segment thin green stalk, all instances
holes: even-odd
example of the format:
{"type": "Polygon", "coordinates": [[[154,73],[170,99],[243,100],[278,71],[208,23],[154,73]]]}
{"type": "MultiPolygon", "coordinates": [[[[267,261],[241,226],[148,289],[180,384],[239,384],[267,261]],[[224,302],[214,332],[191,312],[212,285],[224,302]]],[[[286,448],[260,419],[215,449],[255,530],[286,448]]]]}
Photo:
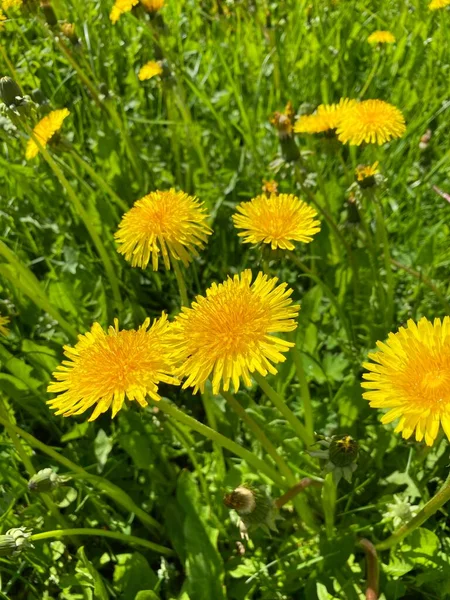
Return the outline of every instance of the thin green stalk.
{"type": "Polygon", "coordinates": [[[391,257],[389,247],[389,242],[382,211],[380,203],[377,197],[373,193],[377,222],[377,227],[379,231],[382,243],[383,249],[384,264],[386,273],[387,293],[386,322],[385,322],[387,329],[390,330],[394,315],[394,281],[391,262],[391,257]]]}
{"type": "Polygon", "coordinates": [[[100,529],[78,528],[73,529],[54,530],[31,535],[30,540],[34,542],[55,538],[57,539],[68,536],[88,536],[105,537],[118,540],[125,543],[139,545],[155,552],[168,556],[174,556],[176,555],[175,551],[171,549],[152,542],[142,538],[117,532],[100,529]]]}
{"type": "Polygon", "coordinates": [[[366,592],[366,600],[378,600],[379,588],[379,567],[376,547],[368,539],[363,538],[359,540],[358,545],[364,550],[366,557],[366,577],[367,581],[366,592]]]}
{"type": "Polygon", "coordinates": [[[300,350],[295,347],[292,350],[297,379],[300,386],[302,400],[304,413],[305,424],[308,435],[314,442],[314,419],[310,393],[309,388],[304,369],[300,350]]]}
{"type": "Polygon", "coordinates": [[[392,535],[382,542],[379,543],[375,546],[377,550],[385,550],[394,546],[420,526],[425,522],[443,506],[450,500],[450,475],[449,475],[442,487],[425,505],[418,513],[415,517],[395,531],[392,535]]]}
{"type": "Polygon", "coordinates": [[[231,393],[222,390],[220,393],[234,411],[246,424],[259,442],[278,467],[283,476],[290,482],[293,478],[293,474],[289,467],[270,440],[269,440],[264,432],[234,397],[231,393]]]}
{"type": "MultiPolygon", "coordinates": [[[[203,405],[209,427],[214,430],[218,431],[217,421],[213,410],[211,406],[212,401],[209,390],[205,389],[205,391],[201,395],[203,405]]],[[[215,451],[217,455],[217,462],[220,468],[220,472],[224,477],[225,473],[225,465],[222,448],[219,444],[215,443],[214,444],[215,451]]]]}
{"type": "Polygon", "coordinates": [[[75,211],[81,218],[91,238],[104,265],[106,273],[112,289],[114,300],[117,306],[120,307],[122,303],[120,294],[118,281],[110,259],[98,233],[91,221],[88,214],[85,210],[82,203],[57,164],[45,147],[41,144],[39,139],[35,136],[30,128],[26,124],[26,128],[53,172],[66,192],[74,207],[75,211]]]}
{"type": "Polygon", "coordinates": [[[307,447],[308,446],[314,443],[314,437],[311,436],[305,426],[300,421],[287,405],[285,401],[268,383],[265,378],[256,372],[251,374],[262,390],[291,426],[294,431],[307,447]]]}
{"type": "Polygon", "coordinates": [[[186,286],[184,278],[181,269],[179,265],[179,260],[174,259],[171,261],[176,278],[179,290],[181,302],[181,306],[188,307],[190,304],[188,298],[186,286]]]}
{"type": "Polygon", "coordinates": [[[13,65],[9,59],[9,58],[5,50],[1,44],[0,45],[0,53],[4,60],[11,74],[11,76],[17,84],[21,90],[23,96],[23,92],[18,79],[17,74],[13,65]]]}
{"type": "Polygon", "coordinates": [[[156,520],[136,505],[129,495],[123,490],[109,481],[101,477],[89,473],[75,463],[44,443],[40,441],[30,434],[17,426],[10,423],[0,415],[0,423],[14,431],[18,435],[27,441],[31,447],[35,448],[46,454],[64,466],[69,470],[81,476],[82,479],[90,482],[98,489],[106,494],[120,506],[133,513],[147,526],[162,531],[162,526],[156,520]]]}
{"type": "Polygon", "coordinates": [[[290,485],[266,462],[260,459],[252,453],[233,441],[191,417],[177,408],[165,398],[160,400],[153,405],[163,412],[179,421],[198,433],[227,449],[244,460],[258,472],[263,474],[270,479],[281,488],[286,488],[290,485]]]}
{"type": "Polygon", "coordinates": [[[371,70],[364,86],[359,95],[359,97],[361,100],[364,96],[377,72],[380,62],[380,57],[381,53],[380,49],[377,49],[377,53],[371,70]]]}
{"type": "Polygon", "coordinates": [[[97,185],[118,205],[120,209],[127,213],[130,207],[126,203],[124,200],[122,200],[103,178],[90,166],[88,162],[83,159],[73,147],[71,147],[70,154],[74,159],[88,174],[97,185]]]}
{"type": "Polygon", "coordinates": [[[11,281],[15,287],[19,289],[35,303],[38,307],[46,312],[56,320],[64,331],[72,338],[77,338],[77,330],[65,320],[59,312],[52,304],[42,288],[38,280],[28,267],[22,264],[20,260],[17,256],[4,242],[0,240],[0,255],[4,257],[15,270],[16,276],[14,277],[5,266],[3,269],[0,263],[0,273],[11,281]]]}
{"type": "Polygon", "coordinates": [[[326,533],[328,539],[332,538],[334,534],[335,511],[337,491],[332,472],[328,473],[325,478],[322,490],[322,503],[324,512],[326,533]]]}

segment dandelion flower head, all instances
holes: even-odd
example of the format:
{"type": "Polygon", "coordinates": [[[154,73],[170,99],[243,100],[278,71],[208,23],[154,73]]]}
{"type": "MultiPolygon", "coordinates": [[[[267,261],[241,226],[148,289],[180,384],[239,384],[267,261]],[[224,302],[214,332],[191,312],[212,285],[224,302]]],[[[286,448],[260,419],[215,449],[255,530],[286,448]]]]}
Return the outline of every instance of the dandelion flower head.
{"type": "Polygon", "coordinates": [[[428,6],[430,11],[431,10],[433,11],[450,6],[450,0],[432,0],[428,6]]]}
{"type": "Polygon", "coordinates": [[[274,112],[270,120],[271,124],[274,125],[278,132],[281,137],[291,136],[292,133],[293,121],[295,114],[292,103],[291,101],[288,101],[283,112],[278,111],[274,112]]]}
{"type": "Polygon", "coordinates": [[[389,31],[384,31],[381,30],[373,32],[368,38],[367,41],[371,44],[381,44],[385,43],[390,44],[395,43],[396,39],[394,35],[389,31]]]}
{"type": "Polygon", "coordinates": [[[118,21],[121,15],[132,10],[132,8],[138,4],[139,0],[116,0],[110,14],[110,21],[114,24],[118,21]]]}
{"type": "Polygon", "coordinates": [[[366,179],[373,177],[380,172],[378,168],[379,162],[377,161],[372,165],[359,165],[355,170],[355,175],[358,182],[362,182],[366,179]]]}
{"type": "Polygon", "coordinates": [[[357,101],[344,98],[336,104],[325,104],[319,105],[315,113],[308,115],[301,116],[296,122],[294,126],[294,131],[297,133],[320,133],[336,129],[341,119],[344,112],[352,107],[357,101]]]}
{"type": "Polygon", "coordinates": [[[182,388],[193,387],[195,394],[199,389],[203,391],[207,379],[212,376],[213,393],[219,393],[221,386],[228,392],[231,381],[236,392],[239,388],[241,378],[248,387],[251,383],[250,374],[256,371],[265,377],[268,372],[276,374],[275,364],[285,361],[284,354],[293,344],[272,335],[277,332],[293,331],[297,326],[298,305],[293,305],[291,295],[293,290],[288,288],[286,283],[277,286],[278,279],[269,277],[260,272],[252,284],[252,274],[249,269],[220,284],[214,283],[206,292],[206,296],[198,296],[189,309],[184,307],[172,325],[174,361],[178,367],[176,372],[180,377],[187,377],[182,388]]]}
{"type": "Polygon", "coordinates": [[[0,334],[6,337],[9,335],[9,330],[6,326],[8,323],[9,325],[10,320],[8,317],[4,317],[0,315],[0,334]]]}
{"type": "Polygon", "coordinates": [[[99,323],[94,323],[90,331],[78,337],[78,341],[74,347],[64,346],[65,355],[69,359],[63,361],[53,374],[55,380],[49,384],[47,391],[58,394],[56,398],[47,402],[57,415],[69,416],[81,414],[96,404],[96,406],[88,421],[92,421],[111,407],[113,418],[121,408],[126,398],[131,401],[136,400],[142,408],[148,404],[146,396],[159,401],[158,384],[162,382],[178,385],[178,381],[173,375],[173,365],[170,358],[170,349],[167,343],[169,327],[167,316],[164,314],[150,326],[150,319],[146,319],[142,326],[137,330],[119,330],[118,320],[105,332],[99,323]]]}
{"type": "Polygon", "coordinates": [[[153,271],[158,269],[158,258],[161,253],[166,269],[170,269],[170,258],[182,261],[186,267],[191,260],[193,256],[198,256],[198,250],[203,249],[212,231],[206,223],[208,216],[202,202],[195,198],[181,191],[171,190],[167,191],[154,191],[136,202],[132,208],[123,216],[118,230],[115,234],[118,250],[133,267],[146,268],[151,258],[153,271]]]}
{"type": "Polygon", "coordinates": [[[160,10],[164,6],[165,2],[165,0],[140,0],[141,4],[150,12],[156,12],[160,10]]]}
{"type": "Polygon", "coordinates": [[[14,8],[19,8],[23,5],[23,0],[3,0],[1,4],[1,8],[6,11],[7,10],[11,8],[16,9],[14,8]]]}
{"type": "Polygon", "coordinates": [[[446,435],[450,440],[450,317],[446,316],[443,321],[436,319],[432,323],[424,317],[416,324],[413,320],[409,320],[406,327],[401,327],[397,333],[390,333],[386,343],[377,342],[378,351],[369,355],[371,362],[363,365],[368,372],[363,375],[362,387],[370,391],[364,392],[363,397],[370,401],[370,407],[388,409],[381,419],[384,424],[399,419],[395,432],[402,433],[403,438],[409,439],[415,431],[415,439],[420,442],[424,439],[428,447],[434,443],[441,425],[446,435]]]}
{"type": "MultiPolygon", "coordinates": [[[[68,109],[64,108],[65,109],[56,110],[51,112],[40,121],[33,130],[33,134],[38,140],[42,147],[46,147],[51,138],[61,129],[64,120],[70,113],[68,109]]],[[[32,137],[27,143],[26,152],[26,159],[29,160],[37,156],[40,149],[32,137]]]]}
{"type": "Polygon", "coordinates": [[[139,80],[142,81],[150,79],[154,77],[162,74],[163,70],[159,62],[149,61],[143,66],[141,68],[138,75],[139,80]]]}
{"type": "Polygon", "coordinates": [[[232,217],[235,227],[244,230],[237,235],[244,238],[244,242],[255,244],[261,243],[270,244],[272,249],[294,250],[295,246],[292,242],[300,242],[307,243],[312,241],[314,235],[320,231],[320,222],[316,219],[317,211],[294,195],[290,194],[271,194],[270,196],[260,195],[248,202],[243,202],[237,206],[237,213],[232,217]]]}
{"type": "Polygon", "coordinates": [[[356,103],[350,108],[344,111],[340,120],[337,130],[338,139],[343,143],[348,143],[351,145],[360,145],[365,142],[381,145],[394,138],[399,138],[405,133],[406,129],[404,117],[400,110],[394,106],[386,102],[379,100],[368,100],[356,103]]]}

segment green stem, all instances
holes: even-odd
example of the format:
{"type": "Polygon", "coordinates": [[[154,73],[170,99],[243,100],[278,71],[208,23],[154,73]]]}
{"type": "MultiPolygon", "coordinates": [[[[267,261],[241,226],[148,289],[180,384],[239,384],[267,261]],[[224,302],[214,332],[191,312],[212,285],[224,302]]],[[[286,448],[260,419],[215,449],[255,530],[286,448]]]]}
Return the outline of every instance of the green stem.
{"type": "Polygon", "coordinates": [[[308,446],[314,443],[314,438],[310,436],[306,428],[286,404],[284,399],[283,399],[258,372],[251,374],[262,390],[290,425],[295,432],[307,447],[308,446]]]}
{"type": "Polygon", "coordinates": [[[121,199],[111,187],[106,182],[103,177],[98,174],[89,164],[88,162],[83,159],[73,147],[71,147],[70,154],[74,159],[88,174],[92,179],[105,193],[111,197],[115,204],[117,204],[122,211],[127,212],[129,208],[125,201],[121,199]]]}
{"type": "Polygon", "coordinates": [[[359,95],[359,97],[361,100],[364,96],[377,72],[380,62],[380,57],[381,53],[378,49],[377,52],[376,57],[375,59],[371,70],[364,86],[359,95]]]}
{"type": "Polygon", "coordinates": [[[323,480],[313,479],[309,477],[305,477],[291,488],[284,494],[278,498],[274,501],[274,505],[278,510],[300,493],[304,491],[308,487],[312,485],[319,487],[323,484],[323,480]]]}
{"type": "Polygon", "coordinates": [[[385,550],[394,546],[420,526],[425,522],[445,504],[450,500],[450,474],[441,488],[425,505],[414,518],[412,518],[409,522],[402,526],[383,542],[376,544],[376,550],[385,550]]]}
{"type": "Polygon", "coordinates": [[[305,424],[308,435],[313,441],[315,440],[314,433],[314,420],[310,392],[304,369],[300,350],[295,347],[292,350],[296,374],[300,387],[304,413],[305,424]]]}
{"type": "Polygon", "coordinates": [[[64,466],[69,470],[81,476],[81,478],[92,483],[97,488],[106,494],[118,504],[130,512],[135,514],[144,524],[150,527],[161,531],[162,527],[157,521],[136,505],[129,495],[116,485],[105,479],[89,473],[72,461],[37,439],[27,432],[17,426],[10,423],[0,415],[0,423],[11,430],[24,439],[33,447],[43,452],[64,466]]]}
{"type": "Polygon", "coordinates": [[[181,411],[166,399],[161,399],[160,401],[154,402],[154,406],[158,408],[163,412],[179,421],[198,433],[227,449],[244,460],[257,471],[265,475],[281,488],[289,487],[284,480],[272,467],[249,451],[228,438],[217,432],[181,411]]]}
{"type": "Polygon", "coordinates": [[[181,269],[179,265],[179,260],[174,259],[171,261],[176,278],[179,290],[181,302],[181,306],[188,307],[190,304],[188,298],[186,286],[183,275],[181,269]]]}
{"type": "Polygon", "coordinates": [[[335,508],[336,504],[336,485],[334,481],[332,473],[328,473],[325,478],[322,490],[322,503],[324,512],[326,533],[328,539],[332,538],[334,534],[335,508]]]}
{"type": "Polygon", "coordinates": [[[40,142],[29,127],[25,125],[32,138],[38,147],[44,158],[66,192],[74,207],[75,213],[79,215],[83,222],[91,238],[104,265],[106,273],[112,289],[114,300],[117,306],[120,307],[122,302],[117,278],[107,252],[88,214],[85,210],[82,203],[57,164],[45,147],[40,142]]]}
{"type": "Polygon", "coordinates": [[[177,554],[171,549],[138,537],[117,532],[100,529],[78,528],[72,529],[54,530],[31,535],[30,540],[34,542],[54,538],[58,539],[62,537],[77,535],[75,536],[88,536],[105,537],[118,540],[128,544],[136,544],[163,555],[172,556],[177,554]]]}
{"type": "Polygon", "coordinates": [[[72,338],[77,338],[77,331],[66,321],[55,307],[51,303],[49,299],[43,290],[38,280],[29,268],[22,264],[20,260],[17,256],[4,242],[0,240],[0,253],[16,271],[16,277],[11,277],[8,270],[0,268],[1,274],[11,280],[15,287],[18,288],[36,304],[41,309],[45,311],[57,321],[62,329],[72,338]]]}
{"type": "Polygon", "coordinates": [[[389,242],[381,206],[379,201],[374,194],[373,197],[375,206],[377,222],[377,227],[380,233],[383,249],[384,264],[386,273],[387,291],[387,304],[385,325],[389,331],[393,322],[394,314],[394,280],[393,276],[389,246],[389,242]]]}
{"type": "Polygon", "coordinates": [[[260,443],[267,453],[273,460],[281,472],[288,482],[291,482],[294,478],[293,474],[289,467],[270,440],[269,440],[264,432],[234,397],[231,393],[222,390],[220,393],[234,411],[246,424],[260,443]]]}
{"type": "MultiPolygon", "coordinates": [[[[214,430],[218,431],[217,421],[215,416],[214,411],[211,405],[212,401],[210,390],[206,389],[201,395],[203,405],[209,427],[214,430]]],[[[220,473],[223,478],[225,475],[225,464],[223,455],[222,448],[219,444],[215,443],[214,445],[215,451],[217,455],[217,462],[220,473]]]]}

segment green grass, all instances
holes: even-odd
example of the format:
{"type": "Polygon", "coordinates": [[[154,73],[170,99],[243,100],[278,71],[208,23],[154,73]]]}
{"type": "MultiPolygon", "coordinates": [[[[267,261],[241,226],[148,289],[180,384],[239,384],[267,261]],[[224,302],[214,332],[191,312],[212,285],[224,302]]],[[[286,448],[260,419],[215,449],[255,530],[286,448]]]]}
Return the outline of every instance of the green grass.
{"type": "MultiPolygon", "coordinates": [[[[403,439],[378,421],[382,411],[371,409],[361,395],[362,363],[377,343],[408,320],[449,315],[449,204],[432,189],[434,185],[450,194],[449,116],[450,12],[427,10],[428,1],[304,0],[269,1],[170,0],[157,19],[140,13],[123,15],[114,27],[108,18],[112,1],[53,0],[57,18],[74,23],[81,43],[76,46],[46,25],[42,9],[30,0],[30,11],[12,11],[0,34],[0,74],[13,76],[26,94],[37,100],[37,114],[66,106],[71,112],[61,131],[74,149],[51,147],[32,162],[24,161],[27,128],[35,125],[34,112],[21,123],[4,110],[0,116],[0,314],[11,318],[11,334],[0,340],[0,532],[24,525],[33,531],[34,547],[15,557],[1,557],[0,599],[220,600],[363,599],[366,593],[366,560],[358,539],[382,542],[395,530],[392,520],[382,521],[395,495],[421,507],[439,488],[448,474],[448,443],[443,435],[432,448],[403,439]],[[241,244],[230,219],[237,203],[260,194],[263,179],[276,179],[281,192],[297,194],[318,207],[323,228],[310,245],[298,244],[293,258],[279,256],[269,262],[270,273],[291,285],[301,308],[295,339],[297,348],[267,381],[283,397],[296,418],[320,436],[348,433],[361,444],[358,465],[351,482],[310,487],[281,510],[276,531],[252,530],[243,556],[237,550],[236,514],[223,505],[223,495],[245,481],[265,487],[274,500],[305,475],[321,480],[322,463],[307,454],[302,440],[260,387],[242,390],[235,396],[252,422],[241,420],[230,403],[206,390],[204,397],[162,385],[163,403],[142,410],[133,402],[112,421],[109,413],[88,424],[85,417],[55,417],[46,405],[48,381],[62,357],[62,347],[97,321],[106,328],[118,316],[122,328],[133,328],[164,310],[172,317],[181,309],[175,273],[132,269],[116,251],[113,236],[124,209],[152,190],[174,187],[196,195],[207,205],[214,231],[204,252],[184,273],[190,301],[211,284],[250,267],[255,274],[264,267],[259,249],[241,244]],[[322,136],[296,136],[302,159],[293,164],[281,160],[277,133],[269,118],[291,100],[298,114],[310,112],[320,103],[359,97],[365,86],[364,98],[380,98],[401,108],[408,126],[404,137],[383,146],[349,147],[322,136]],[[68,486],[43,495],[29,493],[26,483],[33,473],[49,466],[73,478],[68,486]],[[380,205],[354,185],[354,167],[379,160],[383,178],[376,190],[380,205]],[[137,79],[138,68],[151,59],[165,60],[166,77],[142,83],[137,79]],[[375,50],[365,40],[374,29],[391,29],[398,41],[391,47],[375,50]],[[281,464],[270,459],[261,429],[281,458],[281,464]],[[433,133],[426,149],[418,144],[428,128],[433,133]],[[356,216],[352,197],[355,193],[361,210],[356,216]],[[279,468],[292,472],[292,482],[279,468]]],[[[450,599],[450,533],[445,506],[391,550],[379,551],[380,599],[450,599]]]]}

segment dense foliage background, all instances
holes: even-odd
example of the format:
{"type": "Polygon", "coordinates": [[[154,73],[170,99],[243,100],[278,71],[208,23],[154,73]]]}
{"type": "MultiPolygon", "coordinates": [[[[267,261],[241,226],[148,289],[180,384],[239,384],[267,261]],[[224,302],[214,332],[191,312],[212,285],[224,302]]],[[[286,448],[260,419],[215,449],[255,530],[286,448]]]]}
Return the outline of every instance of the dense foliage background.
{"type": "MultiPolygon", "coordinates": [[[[426,1],[317,0],[272,2],[261,0],[172,0],[152,19],[141,9],[110,24],[110,1],[54,0],[57,19],[75,24],[78,45],[62,35],[58,24],[47,25],[44,10],[29,0],[23,10],[11,11],[0,33],[0,75],[11,75],[37,103],[41,116],[51,108],[69,108],[62,132],[94,173],[89,173],[74,153],[55,148],[53,155],[107,251],[122,299],[114,298],[108,277],[79,212],[41,155],[31,163],[24,160],[25,137],[5,113],[0,120],[0,314],[11,317],[11,335],[0,338],[0,422],[14,422],[22,432],[6,427],[0,437],[0,519],[2,532],[23,525],[38,533],[64,528],[94,528],[136,536],[162,546],[162,551],[96,535],[34,540],[34,550],[1,560],[0,598],[23,599],[221,600],[364,598],[366,561],[355,539],[384,540],[399,522],[387,515],[395,499],[418,506],[434,493],[448,473],[447,441],[441,438],[431,449],[395,435],[361,396],[361,364],[376,344],[408,319],[449,315],[449,202],[432,188],[449,193],[450,12],[428,10],[426,1]],[[150,407],[142,411],[134,403],[113,421],[108,413],[89,425],[85,416],[67,419],[52,415],[45,403],[51,373],[62,358],[62,346],[97,321],[106,327],[117,316],[122,327],[137,327],[146,317],[179,312],[178,287],[173,272],[132,269],[116,251],[113,237],[124,208],[152,190],[173,187],[197,195],[208,207],[214,232],[205,251],[185,273],[190,297],[244,268],[261,269],[260,250],[242,245],[230,220],[237,203],[260,194],[263,180],[276,180],[281,192],[294,193],[319,206],[322,229],[311,244],[297,246],[297,262],[278,255],[270,264],[272,273],[290,284],[301,307],[296,338],[314,409],[314,428],[319,435],[349,433],[362,448],[352,483],[339,482],[334,529],[325,533],[320,487],[305,492],[318,524],[316,531],[303,523],[287,504],[274,531],[254,530],[243,555],[235,517],[223,504],[223,494],[246,480],[265,487],[274,499],[283,492],[239,458],[150,407]],[[270,116],[291,101],[297,114],[311,112],[319,103],[358,97],[373,70],[366,98],[380,98],[401,108],[408,124],[404,138],[380,147],[350,148],[324,136],[297,136],[302,160],[285,162],[270,116]],[[382,203],[391,259],[388,268],[372,199],[354,183],[354,167],[378,161],[382,176],[376,189],[382,203]],[[31,472],[50,466],[74,479],[52,495],[32,495],[26,485],[31,472]],[[165,60],[165,76],[140,83],[136,72],[150,59],[165,60]],[[365,41],[375,29],[390,29],[398,39],[393,46],[374,48],[365,41]]],[[[450,530],[443,510],[390,552],[381,552],[381,591],[385,600],[450,597],[450,530]]],[[[265,430],[299,478],[310,473],[320,476],[320,467],[257,387],[236,395],[244,408],[265,430]]],[[[203,397],[162,385],[162,390],[179,408],[264,457],[262,448],[221,397],[203,397]]],[[[291,351],[276,378],[268,378],[300,418],[304,414],[291,351]]]]}

